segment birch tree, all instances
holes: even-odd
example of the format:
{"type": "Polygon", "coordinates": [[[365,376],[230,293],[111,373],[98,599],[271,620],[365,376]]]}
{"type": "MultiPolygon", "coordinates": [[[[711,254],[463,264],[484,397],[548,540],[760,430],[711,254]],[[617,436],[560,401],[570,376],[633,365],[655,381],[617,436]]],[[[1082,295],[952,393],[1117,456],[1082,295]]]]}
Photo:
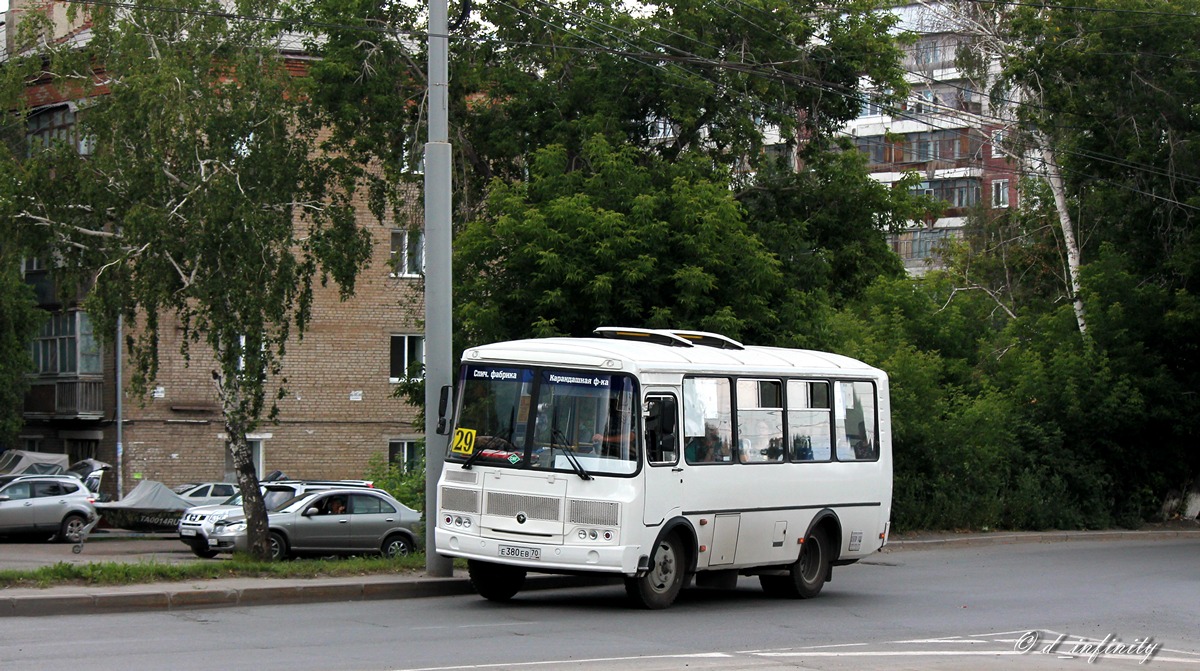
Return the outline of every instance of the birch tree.
{"type": "MultiPolygon", "coordinates": [[[[169,329],[179,329],[185,361],[203,348],[223,417],[224,431],[245,503],[252,554],[268,555],[265,510],[246,435],[277,413],[272,400],[283,395],[281,364],[289,341],[302,336],[312,316],[314,282],[336,282],[344,299],[353,291],[356,274],[369,257],[370,237],[356,220],[352,199],[366,179],[362,168],[320,148],[320,121],[306,114],[303,77],[289,71],[281,52],[281,24],[271,20],[272,3],[244,0],[231,5],[205,0],[163,0],[151,6],[89,5],[90,40],[28,44],[27,56],[11,60],[5,70],[9,109],[28,110],[28,90],[54,94],[75,106],[78,131],[72,138],[40,147],[11,147],[3,158],[0,193],[22,246],[61,261],[60,275],[92,288],[85,304],[101,331],[111,335],[118,317],[124,317],[135,394],[156,379],[161,342],[169,329]]],[[[25,27],[47,31],[28,12],[25,27]]]]}
{"type": "MultiPolygon", "coordinates": [[[[1014,12],[1005,6],[953,1],[922,0],[918,5],[929,23],[939,30],[960,35],[958,65],[972,81],[972,87],[988,93],[990,105],[983,115],[958,112],[974,125],[1000,128],[991,139],[1018,163],[1022,175],[1039,176],[1046,181],[1052,195],[1053,207],[1062,246],[1062,279],[1067,298],[1072,304],[1078,330],[1084,341],[1088,340],[1087,325],[1080,271],[1082,257],[1071,210],[1071,201],[1061,173],[1054,129],[1045,118],[1029,111],[1044,109],[1044,96],[1040,80],[1020,76],[1020,64],[1027,53],[1015,38],[1011,23],[1014,12]]],[[[997,304],[1008,312],[1013,309],[997,298],[997,304]]],[[[988,290],[985,286],[972,282],[968,288],[988,290]]]]}

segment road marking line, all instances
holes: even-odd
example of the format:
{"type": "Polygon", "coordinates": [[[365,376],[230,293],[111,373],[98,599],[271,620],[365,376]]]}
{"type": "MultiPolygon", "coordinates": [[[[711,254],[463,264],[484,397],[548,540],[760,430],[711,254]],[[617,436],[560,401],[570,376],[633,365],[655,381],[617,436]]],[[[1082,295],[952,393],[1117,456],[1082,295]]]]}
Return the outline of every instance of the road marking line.
{"type": "Polygon", "coordinates": [[[495,663],[468,665],[426,667],[403,669],[398,669],[394,671],[455,671],[479,669],[533,667],[537,666],[560,665],[576,665],[588,663],[630,661],[662,659],[711,659],[732,658],[732,654],[717,652],[702,653],[638,656],[583,659],[495,663]]]}

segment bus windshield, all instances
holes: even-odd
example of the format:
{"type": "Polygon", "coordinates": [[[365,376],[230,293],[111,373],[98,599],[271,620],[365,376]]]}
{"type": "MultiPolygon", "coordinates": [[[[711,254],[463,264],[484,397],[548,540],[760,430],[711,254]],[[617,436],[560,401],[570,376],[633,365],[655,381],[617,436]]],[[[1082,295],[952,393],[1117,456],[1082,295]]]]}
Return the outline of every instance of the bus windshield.
{"type": "Polygon", "coordinates": [[[630,475],[637,470],[638,461],[635,381],[629,376],[585,371],[476,365],[467,365],[462,368],[461,399],[456,428],[447,458],[462,463],[467,467],[480,464],[510,468],[573,472],[586,479],[595,475],[630,475]]]}

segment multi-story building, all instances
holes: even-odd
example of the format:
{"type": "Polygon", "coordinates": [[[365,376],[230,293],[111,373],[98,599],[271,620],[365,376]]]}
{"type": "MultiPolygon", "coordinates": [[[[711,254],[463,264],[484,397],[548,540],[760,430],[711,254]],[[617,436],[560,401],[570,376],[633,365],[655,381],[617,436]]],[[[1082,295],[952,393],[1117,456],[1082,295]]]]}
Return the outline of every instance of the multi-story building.
{"type": "MultiPolygon", "coordinates": [[[[362,478],[372,457],[410,464],[419,457],[417,446],[423,430],[413,425],[417,410],[392,393],[424,357],[422,279],[424,256],[420,211],[413,211],[412,220],[383,226],[371,217],[364,201],[359,209],[363,227],[371,231],[375,242],[370,266],[359,275],[354,297],[341,302],[335,287],[317,288],[312,319],[302,340],[289,344],[281,375],[288,380],[277,423],[264,423],[249,437],[260,476],[275,470],[303,478],[362,478]]],[[[175,330],[163,327],[159,374],[144,397],[134,397],[120,381],[130,380],[131,371],[112,343],[96,337],[89,315],[79,307],[81,295],[64,298],[55,283],[53,263],[31,258],[24,261],[25,279],[35,286],[40,306],[52,314],[31,347],[36,369],[24,409],[25,424],[18,448],[68,454],[71,460],[95,458],[117,466],[121,476],[105,478],[106,489],[121,481],[124,494],[144,478],[169,484],[233,478],[219,402],[211,377],[212,362],[193,346],[190,365],[181,358],[175,330]]],[[[28,118],[27,139],[32,145],[54,138],[75,139],[75,102],[50,88],[32,87],[28,93],[35,106],[28,118]]],[[[29,2],[14,0],[6,23],[12,27],[12,12],[20,12],[29,2]]],[[[78,149],[85,154],[89,148],[81,141],[78,149]]]]}
{"type": "Polygon", "coordinates": [[[1017,182],[1015,165],[1004,152],[1002,111],[990,109],[988,98],[955,62],[961,39],[945,16],[925,6],[911,5],[899,9],[903,29],[919,34],[918,42],[906,48],[905,68],[912,93],[898,105],[885,106],[873,99],[864,100],[859,117],[844,128],[867,158],[873,177],[887,184],[895,183],[906,173],[917,171],[923,178],[918,189],[944,203],[945,209],[939,216],[913,223],[908,230],[891,236],[891,244],[911,274],[919,274],[939,265],[938,244],[961,234],[969,212],[990,208],[1006,208],[1017,203],[1017,182]]]}

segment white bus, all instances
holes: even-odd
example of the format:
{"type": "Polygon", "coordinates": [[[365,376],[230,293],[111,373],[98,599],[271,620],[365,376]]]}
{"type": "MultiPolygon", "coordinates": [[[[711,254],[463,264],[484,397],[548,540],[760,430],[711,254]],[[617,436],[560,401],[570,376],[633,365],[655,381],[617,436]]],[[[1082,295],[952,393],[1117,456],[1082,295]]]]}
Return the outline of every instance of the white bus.
{"type": "Polygon", "coordinates": [[[667,608],[693,576],[699,586],[734,586],[739,575],[756,575],[767,593],[802,598],[817,596],[835,566],[850,564],[880,549],[887,542],[892,490],[892,465],[888,383],[885,372],[844,356],[816,351],[747,346],[713,333],[603,327],[590,338],[545,338],[497,343],[465,350],[460,372],[452,438],[440,478],[435,543],[440,555],[467,558],[472,586],[485,598],[503,602],[518,593],[528,572],[623,575],[629,598],[645,608],[667,608]]]}

